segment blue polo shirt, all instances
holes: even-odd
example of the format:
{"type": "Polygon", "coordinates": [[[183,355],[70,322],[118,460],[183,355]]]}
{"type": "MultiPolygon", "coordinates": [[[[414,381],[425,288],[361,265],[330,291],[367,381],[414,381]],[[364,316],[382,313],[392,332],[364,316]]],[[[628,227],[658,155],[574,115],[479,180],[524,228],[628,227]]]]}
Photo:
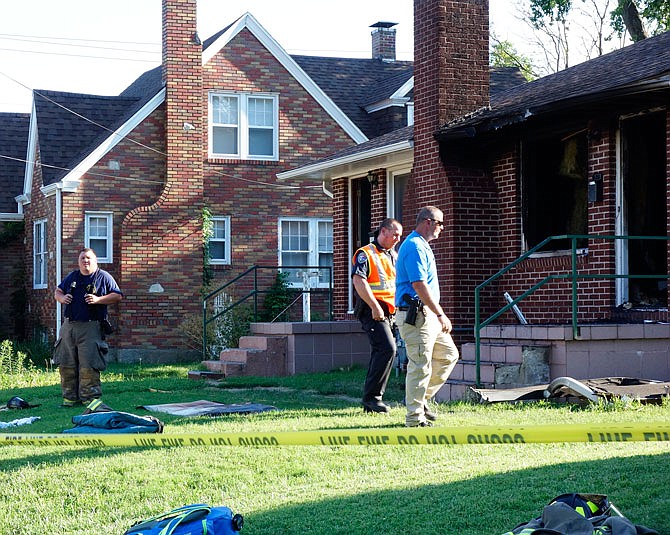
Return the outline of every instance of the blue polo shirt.
{"type": "Polygon", "coordinates": [[[123,295],[112,275],[102,269],[98,269],[90,275],[83,275],[79,270],[71,271],[58,286],[64,293],[71,293],[73,297],[73,302],[65,306],[64,315],[71,320],[76,321],[93,321],[105,319],[107,316],[107,305],[89,305],[85,302],[84,297],[87,293],[92,293],[98,296],[102,296],[112,293],[117,293],[123,295]]]}
{"type": "Polygon", "coordinates": [[[434,254],[428,242],[416,231],[412,231],[403,242],[400,247],[396,264],[396,286],[395,303],[397,307],[407,305],[403,298],[406,293],[414,298],[418,297],[412,286],[412,282],[424,281],[427,285],[434,301],[439,303],[440,293],[434,254]]]}

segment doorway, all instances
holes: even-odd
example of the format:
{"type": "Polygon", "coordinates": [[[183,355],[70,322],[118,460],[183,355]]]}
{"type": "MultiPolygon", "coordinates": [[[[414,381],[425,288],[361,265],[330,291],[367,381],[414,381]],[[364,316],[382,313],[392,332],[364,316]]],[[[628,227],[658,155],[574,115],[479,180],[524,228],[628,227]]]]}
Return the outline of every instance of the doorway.
{"type": "MultiPolygon", "coordinates": [[[[667,236],[666,113],[650,113],[622,120],[620,136],[620,171],[617,205],[617,232],[622,235],[635,236],[667,236]]],[[[650,276],[667,274],[667,253],[667,241],[646,239],[617,240],[617,272],[621,274],[650,276]]],[[[640,278],[618,279],[617,292],[617,305],[625,304],[634,309],[667,308],[667,277],[657,278],[640,278]]]]}

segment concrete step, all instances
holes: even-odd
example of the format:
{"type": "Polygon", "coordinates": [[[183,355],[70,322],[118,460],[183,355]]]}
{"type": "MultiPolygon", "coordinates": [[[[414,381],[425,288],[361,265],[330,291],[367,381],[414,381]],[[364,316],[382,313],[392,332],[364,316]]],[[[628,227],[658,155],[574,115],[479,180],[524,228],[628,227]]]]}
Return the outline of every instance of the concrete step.
{"type": "Polygon", "coordinates": [[[274,350],[274,348],[287,344],[287,336],[257,335],[251,335],[249,336],[241,336],[239,342],[239,348],[244,349],[274,350]]]}
{"type": "Polygon", "coordinates": [[[219,360],[208,360],[202,361],[202,365],[210,372],[220,373],[224,378],[227,377],[240,376],[244,375],[244,371],[247,363],[235,362],[231,362],[219,360]]]}
{"type": "Polygon", "coordinates": [[[254,353],[258,353],[264,351],[260,349],[247,349],[233,348],[229,348],[221,351],[219,357],[221,361],[240,363],[246,363],[250,355],[254,353]]]}
{"type": "Polygon", "coordinates": [[[188,379],[195,380],[219,380],[225,378],[225,375],[221,372],[208,371],[198,370],[189,370],[188,373],[188,379]]]}

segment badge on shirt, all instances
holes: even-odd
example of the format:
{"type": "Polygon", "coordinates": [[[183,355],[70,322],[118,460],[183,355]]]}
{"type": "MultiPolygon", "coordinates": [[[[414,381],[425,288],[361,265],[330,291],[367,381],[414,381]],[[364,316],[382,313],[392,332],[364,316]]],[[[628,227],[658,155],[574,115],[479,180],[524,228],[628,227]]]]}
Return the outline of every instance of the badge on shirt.
{"type": "Polygon", "coordinates": [[[356,260],[357,264],[363,264],[367,263],[367,256],[364,252],[360,252],[358,255],[356,260]]]}

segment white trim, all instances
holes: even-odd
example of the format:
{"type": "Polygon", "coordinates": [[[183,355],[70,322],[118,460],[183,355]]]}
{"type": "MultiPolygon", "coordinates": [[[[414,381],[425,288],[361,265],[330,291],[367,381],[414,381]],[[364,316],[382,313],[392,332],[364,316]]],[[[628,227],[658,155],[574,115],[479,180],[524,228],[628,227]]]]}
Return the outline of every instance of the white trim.
{"type": "MultiPolygon", "coordinates": [[[[231,226],[231,216],[212,216],[212,221],[224,221],[225,225],[225,235],[223,240],[214,240],[218,242],[224,241],[224,259],[216,259],[211,257],[211,245],[210,248],[210,258],[209,260],[211,265],[229,265],[232,263],[231,252],[231,241],[232,237],[231,226]]],[[[210,244],[214,238],[210,238],[210,244]]]]}
{"type": "Polygon", "coordinates": [[[414,76],[412,76],[399,88],[389,97],[392,99],[405,98],[408,93],[413,90],[414,86],[414,76]]]}
{"type": "Polygon", "coordinates": [[[26,165],[24,175],[24,181],[23,194],[14,199],[22,206],[30,203],[34,168],[34,164],[37,147],[36,148],[37,138],[37,120],[35,104],[33,99],[29,128],[29,132],[26,156],[26,165]]]}
{"type": "Polygon", "coordinates": [[[246,160],[279,161],[279,94],[269,92],[253,92],[210,90],[208,94],[208,157],[214,159],[218,158],[246,160]],[[237,153],[215,153],[213,149],[214,139],[213,131],[214,127],[212,97],[235,97],[237,101],[237,121],[236,125],[237,135],[237,153]],[[260,99],[271,100],[273,104],[272,149],[272,155],[262,155],[250,154],[250,131],[248,106],[250,99],[260,99]]]}
{"type": "Polygon", "coordinates": [[[391,107],[405,107],[411,99],[408,98],[388,98],[373,104],[369,105],[364,108],[367,113],[371,113],[385,109],[391,107]]]}
{"type": "Polygon", "coordinates": [[[106,248],[105,255],[101,255],[96,251],[99,263],[113,263],[113,212],[109,211],[84,211],[84,239],[85,247],[94,248],[91,246],[90,223],[90,218],[96,218],[105,219],[107,234],[104,238],[93,237],[93,239],[102,239],[106,240],[106,248]]]}
{"type": "Polygon", "coordinates": [[[248,11],[236,21],[203,52],[202,56],[203,66],[208,62],[240,32],[243,28],[247,28],[275,58],[338,124],[356,143],[362,143],[368,140],[365,135],[349,118],[323,91],[305,72],[248,11]]]}
{"type": "MultiPolygon", "coordinates": [[[[278,266],[288,269],[292,269],[290,265],[285,267],[282,263],[282,253],[285,251],[282,247],[282,223],[287,222],[305,222],[308,226],[308,249],[298,251],[307,254],[307,260],[306,265],[311,266],[317,266],[320,252],[318,248],[318,240],[319,236],[318,232],[320,223],[329,223],[331,226],[331,239],[333,239],[332,233],[334,226],[332,218],[316,217],[298,217],[291,216],[287,217],[282,217],[278,218],[277,230],[278,246],[277,250],[278,254],[278,266]]],[[[302,287],[302,284],[295,281],[289,281],[290,287],[302,287]]],[[[329,287],[329,283],[324,283],[318,282],[318,288],[324,288],[329,287]]],[[[334,260],[334,249],[329,252],[334,260]]],[[[311,279],[316,277],[309,277],[311,279]]]]}
{"type": "Polygon", "coordinates": [[[23,221],[24,219],[24,214],[22,213],[0,213],[0,221],[5,222],[14,222],[23,221]]]}
{"type": "MultiPolygon", "coordinates": [[[[295,169],[279,173],[275,176],[280,180],[299,178],[303,179],[315,179],[336,178],[340,176],[347,176],[369,170],[374,167],[384,167],[397,162],[391,161],[394,154],[413,149],[414,145],[413,141],[407,140],[390,145],[379,147],[334,159],[319,162],[295,169]],[[374,158],[385,158],[380,166],[377,162],[369,162],[374,158]],[[331,173],[327,172],[337,167],[341,168],[331,173]]],[[[398,160],[403,160],[402,155],[398,160]]]]}
{"type": "Polygon", "coordinates": [[[48,288],[48,238],[47,236],[48,222],[47,218],[41,218],[33,221],[32,236],[33,247],[32,248],[32,289],[44,289],[48,288]],[[40,282],[36,284],[37,266],[37,262],[38,254],[43,263],[43,273],[40,269],[40,282]],[[38,227],[39,227],[40,243],[44,248],[40,247],[39,252],[36,236],[38,227]]]}

